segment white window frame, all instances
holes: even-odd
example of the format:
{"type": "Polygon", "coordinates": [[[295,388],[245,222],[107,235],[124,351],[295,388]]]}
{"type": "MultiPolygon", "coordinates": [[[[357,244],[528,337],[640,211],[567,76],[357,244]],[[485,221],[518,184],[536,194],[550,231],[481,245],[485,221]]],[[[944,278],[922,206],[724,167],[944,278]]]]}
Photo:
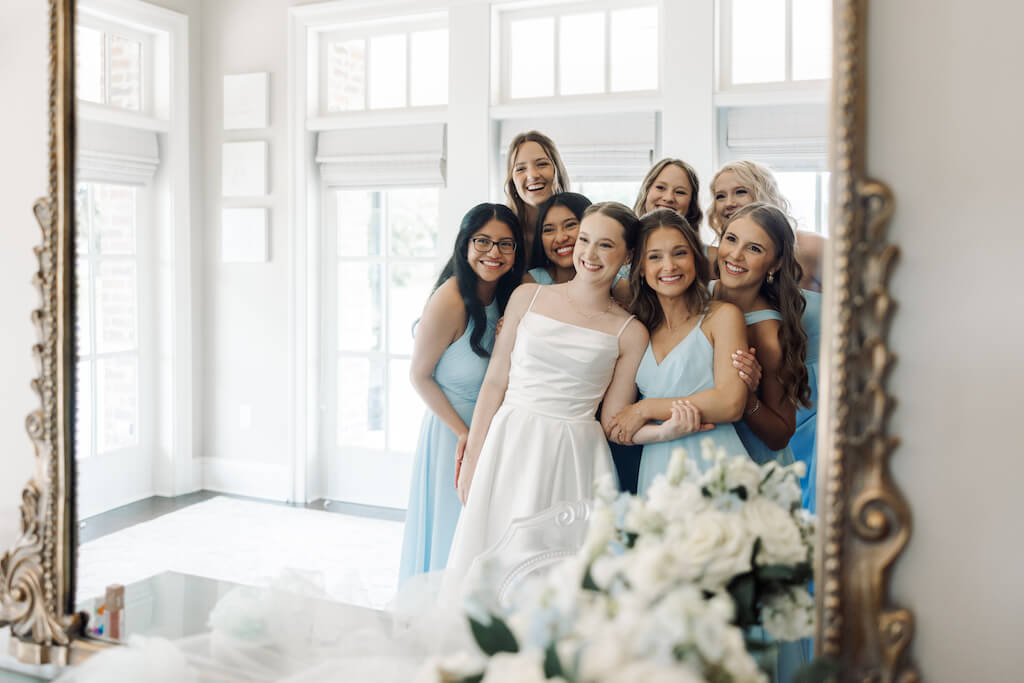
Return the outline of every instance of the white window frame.
{"type": "Polygon", "coordinates": [[[536,105],[550,105],[575,107],[588,103],[602,104],[605,110],[615,99],[629,107],[628,102],[643,102],[657,96],[662,92],[664,60],[658,59],[658,78],[655,88],[632,91],[611,91],[611,12],[616,10],[653,7],[658,13],[659,54],[663,52],[664,34],[662,28],[664,13],[661,3],[656,0],[588,0],[554,2],[494,3],[492,30],[494,41],[492,49],[492,104],[507,107],[510,116],[525,108],[535,111],[536,105]],[[559,42],[559,27],[561,18],[572,15],[596,13],[604,13],[604,91],[599,93],[560,95],[559,42]],[[554,19],[553,44],[554,95],[528,98],[512,98],[509,94],[510,24],[517,20],[549,17],[554,19]]]}
{"type": "Polygon", "coordinates": [[[380,19],[351,24],[339,29],[321,32],[318,36],[318,79],[317,116],[329,119],[371,114],[376,115],[385,112],[442,112],[448,105],[411,105],[412,81],[412,54],[410,37],[412,33],[435,30],[449,30],[446,13],[435,12],[418,16],[397,18],[392,20],[380,19]],[[327,77],[323,66],[327,64],[329,43],[362,39],[366,45],[366,66],[364,98],[365,107],[357,110],[329,112],[326,101],[328,88],[327,77]],[[400,107],[370,108],[370,94],[371,86],[369,77],[370,61],[369,42],[371,38],[401,33],[405,38],[406,50],[406,80],[405,105],[400,107]]]}
{"type": "Polygon", "coordinates": [[[142,30],[134,26],[109,19],[84,8],[80,10],[76,26],[88,27],[102,32],[104,36],[104,95],[108,102],[98,103],[78,99],[79,104],[100,107],[117,112],[126,112],[149,117],[153,116],[154,108],[154,97],[153,93],[155,84],[154,51],[155,37],[153,32],[142,30]],[[111,77],[111,65],[110,50],[112,35],[140,43],[140,107],[137,111],[110,104],[109,100],[111,77]]]}
{"type": "MultiPolygon", "coordinates": [[[[192,237],[190,189],[190,138],[189,21],[186,15],[137,0],[83,0],[77,7],[79,23],[114,25],[113,33],[124,35],[125,29],[148,37],[149,59],[144,58],[144,93],[149,109],[143,113],[79,100],[77,115],[81,119],[158,133],[160,150],[160,165],[151,183],[137,189],[139,228],[151,234],[138,236],[150,246],[136,245],[149,250],[148,262],[165,266],[151,271],[166,273],[158,282],[152,282],[150,313],[140,308],[139,353],[151,355],[150,367],[140,361],[140,395],[151,391],[155,400],[140,406],[140,438],[145,424],[150,434],[152,464],[149,495],[177,496],[201,487],[202,466],[193,459],[195,443],[193,438],[194,396],[193,357],[197,345],[194,330],[199,302],[192,286],[192,237]]],[[[121,500],[112,488],[79,511],[82,517],[137,500],[138,494],[121,500]]],[[[142,283],[143,262],[137,271],[141,297],[149,285],[142,283]]]]}
{"type": "Polygon", "coordinates": [[[785,78],[781,81],[736,84],[732,83],[732,16],[733,0],[717,0],[716,24],[717,48],[715,52],[716,66],[716,88],[715,103],[719,106],[746,106],[764,104],[824,103],[828,102],[830,79],[793,79],[792,0],[785,0],[785,78]]]}

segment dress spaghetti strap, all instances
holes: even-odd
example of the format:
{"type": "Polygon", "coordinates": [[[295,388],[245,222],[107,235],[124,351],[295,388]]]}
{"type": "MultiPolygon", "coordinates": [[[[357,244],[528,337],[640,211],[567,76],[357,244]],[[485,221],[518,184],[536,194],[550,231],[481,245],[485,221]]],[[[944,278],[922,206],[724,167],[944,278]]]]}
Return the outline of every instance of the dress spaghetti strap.
{"type": "Polygon", "coordinates": [[[535,301],[542,287],[539,283],[536,287],[535,292],[528,307],[527,312],[531,311],[535,301]]]}
{"type": "Polygon", "coordinates": [[[615,337],[619,337],[628,325],[635,317],[635,315],[630,315],[626,320],[624,324],[620,328],[615,337]]]}

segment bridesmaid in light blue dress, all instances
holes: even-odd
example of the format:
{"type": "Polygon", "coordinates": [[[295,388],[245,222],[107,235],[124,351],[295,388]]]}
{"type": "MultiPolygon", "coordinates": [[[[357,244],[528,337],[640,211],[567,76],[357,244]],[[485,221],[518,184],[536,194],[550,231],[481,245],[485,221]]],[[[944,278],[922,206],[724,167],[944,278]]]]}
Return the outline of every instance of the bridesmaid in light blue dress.
{"type": "Polygon", "coordinates": [[[527,230],[533,229],[532,250],[530,261],[532,266],[523,279],[524,283],[535,283],[543,285],[558,284],[570,281],[576,274],[573,258],[573,251],[583,213],[593,203],[584,195],[572,192],[562,192],[554,195],[537,208],[538,218],[534,226],[523,226],[527,230]]]}
{"type": "Polygon", "coordinates": [[[470,421],[494,344],[495,326],[516,286],[522,281],[522,261],[516,257],[522,248],[522,235],[518,221],[507,206],[481,203],[466,214],[460,227],[452,257],[438,279],[416,331],[410,380],[428,408],[422,423],[415,457],[401,555],[399,578],[401,584],[414,575],[444,568],[462,507],[456,489],[458,457],[465,445],[470,421]]]}
{"type": "Polygon", "coordinates": [[[747,394],[746,385],[733,369],[730,354],[733,349],[746,348],[745,328],[740,310],[732,304],[711,301],[708,289],[709,266],[696,233],[679,213],[663,207],[645,215],[641,222],[643,227],[631,268],[630,286],[633,292],[634,314],[650,328],[651,338],[640,363],[635,382],[643,398],[616,415],[608,432],[611,438],[622,443],[644,443],[639,471],[638,492],[646,492],[657,475],[665,473],[674,450],[685,447],[693,464],[704,469],[710,465],[701,459],[701,443],[708,437],[731,456],[746,453],[732,423],[741,417],[747,394]],[[650,439],[646,424],[668,420],[674,407],[693,417],[692,429],[667,441],[650,439]]]}

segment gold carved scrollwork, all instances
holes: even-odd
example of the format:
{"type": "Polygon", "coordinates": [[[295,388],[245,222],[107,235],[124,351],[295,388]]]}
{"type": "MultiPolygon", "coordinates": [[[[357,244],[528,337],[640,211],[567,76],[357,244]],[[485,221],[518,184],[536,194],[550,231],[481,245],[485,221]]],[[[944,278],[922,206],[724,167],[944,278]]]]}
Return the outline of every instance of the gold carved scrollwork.
{"type": "Polygon", "coordinates": [[[896,307],[887,282],[899,256],[899,248],[885,241],[894,206],[892,194],[883,183],[866,178],[865,161],[866,77],[865,73],[867,0],[835,0],[835,57],[833,111],[833,213],[834,255],[832,276],[834,345],[831,357],[831,393],[828,412],[829,448],[819,455],[823,461],[818,513],[821,526],[821,549],[817,569],[819,634],[816,645],[820,653],[839,662],[839,680],[911,683],[920,677],[909,660],[908,647],[914,630],[911,612],[890,605],[888,572],[910,538],[911,510],[890,475],[889,461],[900,440],[888,433],[888,420],[896,405],[886,386],[895,358],[888,345],[889,326],[896,307]]]}

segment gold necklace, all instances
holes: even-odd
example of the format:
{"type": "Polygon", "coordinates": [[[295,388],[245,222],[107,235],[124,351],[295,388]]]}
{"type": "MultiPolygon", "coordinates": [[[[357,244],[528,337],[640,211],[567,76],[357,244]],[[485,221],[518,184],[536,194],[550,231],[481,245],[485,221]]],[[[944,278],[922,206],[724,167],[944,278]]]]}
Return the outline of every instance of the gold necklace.
{"type": "Polygon", "coordinates": [[[614,299],[609,296],[607,305],[603,310],[593,313],[586,313],[578,303],[571,296],[566,288],[564,292],[566,298],[575,311],[585,318],[592,319],[600,315],[607,313],[611,310],[614,299]]]}

